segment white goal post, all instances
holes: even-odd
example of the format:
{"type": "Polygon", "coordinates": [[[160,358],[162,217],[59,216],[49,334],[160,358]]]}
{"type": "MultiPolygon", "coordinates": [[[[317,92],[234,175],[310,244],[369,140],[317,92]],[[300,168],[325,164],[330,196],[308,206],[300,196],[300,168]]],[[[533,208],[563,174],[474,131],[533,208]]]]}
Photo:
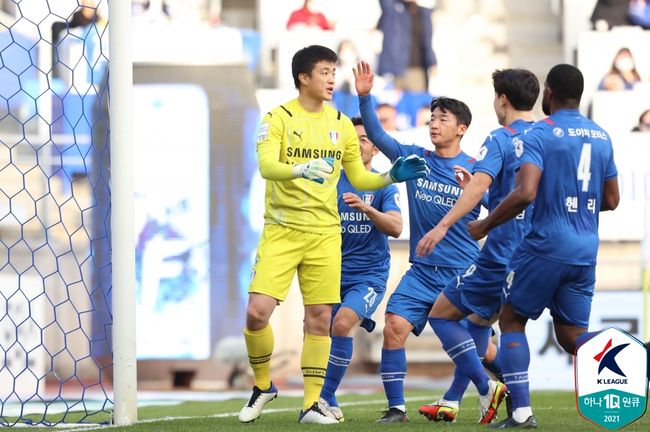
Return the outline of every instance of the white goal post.
{"type": "Polygon", "coordinates": [[[134,196],[134,172],[132,87],[133,83],[132,52],[131,2],[122,0],[109,0],[109,37],[110,55],[109,59],[110,121],[111,189],[112,260],[113,362],[113,378],[114,400],[113,423],[118,426],[130,425],[137,421],[137,388],[135,288],[134,196]]]}

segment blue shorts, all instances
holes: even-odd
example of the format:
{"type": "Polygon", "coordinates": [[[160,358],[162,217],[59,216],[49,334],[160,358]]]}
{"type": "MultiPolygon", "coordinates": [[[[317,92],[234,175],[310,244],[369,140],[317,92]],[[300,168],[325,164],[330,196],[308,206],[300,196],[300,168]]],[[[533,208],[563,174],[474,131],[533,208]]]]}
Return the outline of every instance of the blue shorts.
{"type": "Polygon", "coordinates": [[[450,281],[444,290],[444,294],[453,305],[466,315],[475,314],[486,320],[490,320],[500,309],[502,290],[506,273],[506,265],[497,263],[480,257],[458,277],[450,281]]]}
{"type": "Polygon", "coordinates": [[[383,299],[386,287],[386,281],[374,280],[373,279],[363,282],[342,282],[341,289],[341,303],[334,305],[332,313],[332,320],[341,307],[345,307],[353,310],[362,321],[360,326],[364,328],[370,333],[374,330],[376,323],[372,320],[372,316],[383,299]]]}
{"type": "Polygon", "coordinates": [[[430,311],[438,296],[445,286],[460,273],[465,269],[457,268],[429,266],[418,263],[413,263],[410,269],[405,273],[396,289],[390,297],[386,309],[386,313],[391,313],[399,316],[410,322],[413,327],[412,332],[418,337],[426,325],[430,311]]]}
{"type": "Polygon", "coordinates": [[[510,303],[516,313],[534,320],[540,316],[545,308],[549,308],[554,321],[560,324],[588,328],[592,300],[594,291],[595,279],[595,266],[581,266],[561,263],[550,261],[534,255],[518,247],[506,271],[506,277],[502,294],[502,304],[510,303]]]}

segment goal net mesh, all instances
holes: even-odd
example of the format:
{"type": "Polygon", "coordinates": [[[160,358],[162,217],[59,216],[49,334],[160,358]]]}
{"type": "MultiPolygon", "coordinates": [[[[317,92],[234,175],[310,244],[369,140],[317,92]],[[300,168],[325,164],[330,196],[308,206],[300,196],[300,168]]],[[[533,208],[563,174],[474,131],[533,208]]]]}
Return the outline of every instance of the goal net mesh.
{"type": "Polygon", "coordinates": [[[110,173],[108,127],[108,17],[106,0],[0,0],[0,356],[0,425],[76,423],[100,423],[110,421],[112,368],[111,327],[110,173]]]}

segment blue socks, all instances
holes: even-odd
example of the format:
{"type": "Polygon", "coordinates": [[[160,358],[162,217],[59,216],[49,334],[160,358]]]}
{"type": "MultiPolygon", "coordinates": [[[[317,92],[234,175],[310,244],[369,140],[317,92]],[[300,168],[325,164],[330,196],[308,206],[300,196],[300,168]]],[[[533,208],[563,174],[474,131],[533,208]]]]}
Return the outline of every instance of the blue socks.
{"type": "MultiPolygon", "coordinates": [[[[443,398],[448,401],[456,401],[460,402],[471,380],[457,368],[454,373],[454,378],[450,387],[444,395],[443,398]]],[[[477,351],[480,355],[482,359],[487,347],[491,333],[491,327],[486,327],[477,325],[466,319],[467,325],[467,329],[474,341],[477,351]]]]}
{"type": "Polygon", "coordinates": [[[467,319],[467,329],[469,333],[472,337],[474,341],[477,353],[480,360],[483,360],[485,353],[487,349],[492,330],[490,326],[483,326],[475,324],[467,319]]]}
{"type": "Polygon", "coordinates": [[[329,359],[324,382],[320,395],[330,406],[339,406],[336,400],[335,393],[339,386],[346,372],[352,358],[353,346],[353,337],[333,336],[330,338],[332,340],[329,359]]]}
{"type": "Polygon", "coordinates": [[[404,394],[404,379],[406,375],[407,368],[405,348],[392,350],[388,349],[382,349],[380,372],[389,407],[396,407],[405,405],[404,394]]]}
{"type": "Polygon", "coordinates": [[[503,372],[504,381],[510,393],[513,403],[513,408],[526,407],[530,406],[530,400],[528,376],[528,370],[530,362],[530,352],[526,336],[524,332],[512,332],[510,333],[502,333],[499,354],[503,372]]]}
{"type": "MultiPolygon", "coordinates": [[[[469,378],[476,386],[479,394],[484,395],[488,393],[488,383],[489,379],[477,354],[476,346],[471,334],[459,321],[453,320],[434,318],[429,317],[428,321],[441,341],[444,349],[450,357],[455,363],[457,368],[461,373],[469,378]]],[[[484,354],[486,345],[482,348],[484,354]]]]}
{"type": "Polygon", "coordinates": [[[443,396],[446,401],[456,401],[460,403],[465,392],[470,382],[469,378],[460,372],[457,366],[454,372],[454,377],[451,385],[443,396]]]}

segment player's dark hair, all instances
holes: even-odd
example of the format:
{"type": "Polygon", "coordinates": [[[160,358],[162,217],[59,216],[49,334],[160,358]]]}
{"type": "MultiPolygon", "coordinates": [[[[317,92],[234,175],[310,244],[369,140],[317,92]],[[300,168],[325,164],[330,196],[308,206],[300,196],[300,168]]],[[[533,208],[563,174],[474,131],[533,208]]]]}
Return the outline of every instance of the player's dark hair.
{"type": "Polygon", "coordinates": [[[295,86],[298,90],[300,84],[299,76],[302,72],[310,75],[315,65],[321,61],[328,61],[333,63],[337,62],[338,58],[335,52],[326,47],[318,45],[311,45],[300,50],[295,53],[292,60],[292,73],[295,86]]]}
{"type": "Polygon", "coordinates": [[[580,70],[572,65],[566,64],[559,64],[550,69],[546,79],[546,84],[553,92],[553,99],[560,101],[573,101],[579,103],[584,89],[584,79],[580,70]]]}
{"type": "Polygon", "coordinates": [[[496,94],[499,95],[505,94],[508,100],[515,110],[522,111],[531,111],[539,95],[540,87],[537,77],[530,71],[523,69],[505,69],[503,70],[495,70],[492,75],[493,85],[496,94]]]}
{"type": "Polygon", "coordinates": [[[450,112],[455,115],[458,124],[462,124],[468,127],[470,126],[472,118],[471,112],[468,106],[463,102],[456,99],[444,97],[439,97],[432,100],[430,108],[432,113],[437,108],[444,112],[450,112]]]}
{"type": "Polygon", "coordinates": [[[363,126],[362,118],[357,116],[353,117],[351,117],[351,121],[354,126],[363,126]]]}

